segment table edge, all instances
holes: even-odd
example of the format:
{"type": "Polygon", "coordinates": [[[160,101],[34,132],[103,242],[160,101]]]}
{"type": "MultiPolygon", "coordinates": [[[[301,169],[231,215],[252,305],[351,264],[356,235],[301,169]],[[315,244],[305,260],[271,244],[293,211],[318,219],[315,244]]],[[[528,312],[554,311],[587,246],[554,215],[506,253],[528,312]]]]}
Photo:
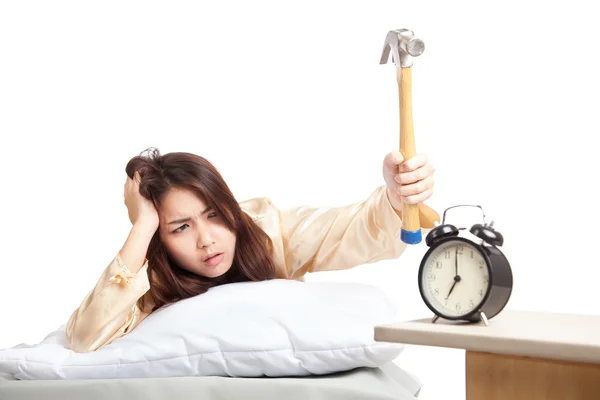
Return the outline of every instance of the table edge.
{"type": "Polygon", "coordinates": [[[374,341],[379,342],[390,342],[411,345],[419,345],[458,349],[469,351],[540,358],[545,359],[600,364],[600,347],[577,343],[561,343],[546,341],[536,341],[528,339],[517,340],[510,338],[494,338],[473,334],[438,332],[416,331],[406,330],[400,331],[388,326],[376,326],[374,330],[374,341]],[[464,344],[467,338],[477,339],[477,343],[464,344]]]}

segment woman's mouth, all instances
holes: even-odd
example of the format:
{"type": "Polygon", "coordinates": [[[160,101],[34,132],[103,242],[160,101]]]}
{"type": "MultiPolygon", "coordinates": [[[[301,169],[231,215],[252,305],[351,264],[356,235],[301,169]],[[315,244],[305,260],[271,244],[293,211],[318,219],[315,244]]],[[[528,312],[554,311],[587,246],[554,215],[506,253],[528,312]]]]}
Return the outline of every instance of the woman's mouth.
{"type": "Polygon", "coordinates": [[[224,253],[216,253],[212,255],[203,260],[204,263],[208,266],[215,266],[220,263],[223,259],[224,255],[224,253]]]}

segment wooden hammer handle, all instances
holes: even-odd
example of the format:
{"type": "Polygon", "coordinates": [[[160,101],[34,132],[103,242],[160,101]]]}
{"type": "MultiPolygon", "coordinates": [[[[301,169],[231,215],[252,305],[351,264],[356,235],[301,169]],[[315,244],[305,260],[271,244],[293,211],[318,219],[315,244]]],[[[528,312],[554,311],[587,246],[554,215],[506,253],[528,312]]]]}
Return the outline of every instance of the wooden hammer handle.
{"type": "MultiPolygon", "coordinates": [[[[420,228],[431,229],[435,227],[437,222],[439,224],[440,220],[440,216],[435,210],[423,203],[418,204],[420,228]]],[[[403,217],[402,211],[396,210],[396,214],[402,219],[403,217]]]]}
{"type": "MultiPolygon", "coordinates": [[[[400,151],[405,161],[416,155],[416,148],[414,134],[412,107],[412,67],[406,68],[397,68],[397,77],[399,90],[400,120],[400,151]]],[[[402,241],[408,244],[414,244],[419,243],[422,239],[419,215],[419,206],[416,204],[411,204],[403,203],[402,208],[403,222],[401,233],[401,237],[402,241]]]]}

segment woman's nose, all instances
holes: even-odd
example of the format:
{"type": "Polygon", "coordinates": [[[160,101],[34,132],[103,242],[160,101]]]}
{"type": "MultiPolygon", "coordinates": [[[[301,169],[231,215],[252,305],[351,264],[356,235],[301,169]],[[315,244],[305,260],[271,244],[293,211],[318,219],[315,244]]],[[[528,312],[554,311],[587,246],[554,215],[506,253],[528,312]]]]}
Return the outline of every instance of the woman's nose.
{"type": "Polygon", "coordinates": [[[198,235],[198,242],[197,244],[199,248],[202,248],[210,246],[214,243],[214,241],[211,234],[210,234],[209,230],[203,229],[205,230],[199,230],[198,235]]]}

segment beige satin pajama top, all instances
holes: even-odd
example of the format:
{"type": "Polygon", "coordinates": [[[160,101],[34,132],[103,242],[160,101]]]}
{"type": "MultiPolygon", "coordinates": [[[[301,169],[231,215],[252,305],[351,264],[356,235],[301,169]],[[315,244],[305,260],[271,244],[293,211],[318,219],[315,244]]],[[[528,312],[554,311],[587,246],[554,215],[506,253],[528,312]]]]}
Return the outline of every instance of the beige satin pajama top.
{"type": "MultiPolygon", "coordinates": [[[[398,258],[407,246],[399,239],[402,223],[400,215],[390,204],[384,185],[376,189],[366,200],[340,207],[300,207],[279,210],[268,198],[255,198],[240,203],[241,208],[266,232],[273,242],[272,255],[277,271],[277,278],[288,279],[301,279],[307,273],[322,271],[341,270],[382,260],[398,258]]],[[[68,347],[77,352],[93,351],[131,332],[150,313],[137,307],[137,300],[149,290],[150,285],[147,273],[148,260],[136,274],[131,273],[118,254],[105,269],[96,284],[70,316],[66,328],[68,347]]],[[[428,231],[423,227],[423,236],[428,231]]]]}

